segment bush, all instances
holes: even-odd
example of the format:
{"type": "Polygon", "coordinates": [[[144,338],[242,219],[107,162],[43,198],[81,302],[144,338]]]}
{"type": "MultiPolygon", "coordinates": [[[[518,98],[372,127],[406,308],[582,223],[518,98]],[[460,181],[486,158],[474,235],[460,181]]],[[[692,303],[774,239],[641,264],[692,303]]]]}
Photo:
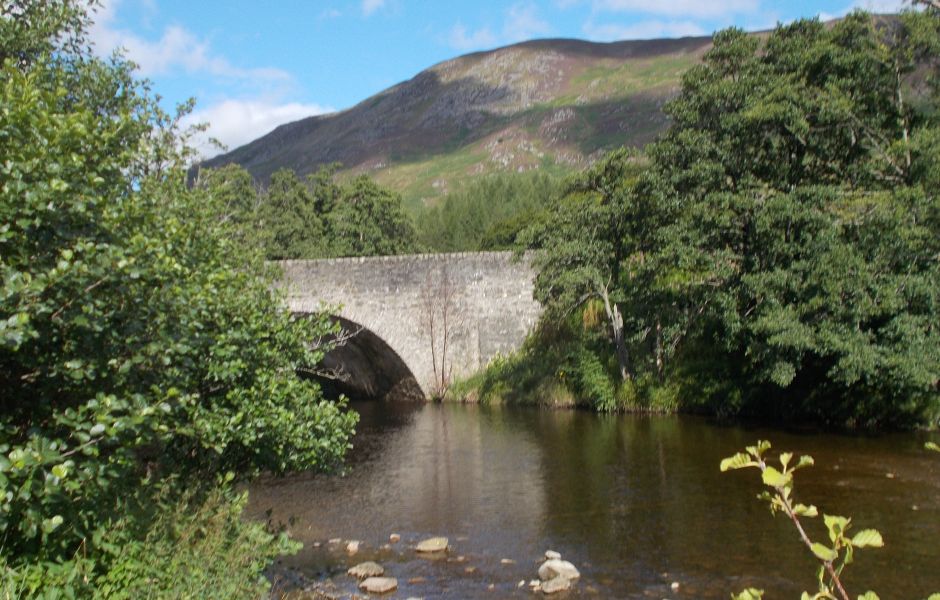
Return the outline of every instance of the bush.
{"type": "Polygon", "coordinates": [[[129,531],[146,531],[161,506],[160,492],[169,480],[181,491],[230,471],[245,479],[262,470],[278,473],[296,469],[331,468],[342,460],[355,419],[341,404],[324,401],[316,384],[297,379],[295,369],[319,361],[325,348],[311,347],[311,340],[325,337],[333,327],[323,316],[296,320],[284,313],[259,263],[245,262],[225,238],[218,200],[212,189],[187,189],[185,138],[122,60],[98,61],[81,42],[88,20],[81,3],[25,1],[13,3],[0,22],[0,108],[0,153],[5,159],[0,178],[0,387],[0,559],[17,584],[41,581],[47,598],[82,595],[86,585],[116,568],[129,546],[115,554],[112,536],[116,522],[129,531]]]}

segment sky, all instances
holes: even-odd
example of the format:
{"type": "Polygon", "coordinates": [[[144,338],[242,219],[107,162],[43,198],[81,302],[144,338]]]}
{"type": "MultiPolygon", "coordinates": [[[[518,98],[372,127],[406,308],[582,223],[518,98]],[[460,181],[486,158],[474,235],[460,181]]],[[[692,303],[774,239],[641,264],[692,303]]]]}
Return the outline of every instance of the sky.
{"type": "MultiPolygon", "coordinates": [[[[602,42],[619,40],[706,35],[730,25],[756,31],[802,17],[836,18],[856,8],[880,12],[896,12],[907,0],[472,0],[102,0],[90,35],[96,51],[104,57],[119,48],[138,65],[140,75],[150,80],[168,109],[193,96],[198,103],[188,122],[209,122],[209,133],[232,150],[270,131],[278,125],[314,115],[343,110],[439,62],[467,53],[536,38],[576,38],[602,42]]],[[[203,143],[199,149],[206,157],[218,151],[203,143]]]]}

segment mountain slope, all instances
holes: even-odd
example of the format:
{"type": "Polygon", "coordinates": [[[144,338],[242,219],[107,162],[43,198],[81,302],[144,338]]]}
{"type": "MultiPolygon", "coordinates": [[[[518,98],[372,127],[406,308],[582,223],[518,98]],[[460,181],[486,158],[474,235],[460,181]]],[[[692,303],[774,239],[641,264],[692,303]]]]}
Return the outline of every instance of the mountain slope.
{"type": "Polygon", "coordinates": [[[207,167],[239,162],[261,181],[283,166],[305,175],[330,162],[341,162],[348,173],[365,172],[404,194],[407,206],[429,203],[468,178],[489,172],[540,169],[561,173],[581,168],[609,149],[622,145],[641,146],[653,139],[668,124],[661,107],[678,90],[681,74],[699,60],[711,41],[709,37],[669,40],[633,41],[604,44],[573,40],[539,40],[462,56],[437,65],[342,112],[309,118],[283,125],[259,139],[207,162],[207,167]]]}

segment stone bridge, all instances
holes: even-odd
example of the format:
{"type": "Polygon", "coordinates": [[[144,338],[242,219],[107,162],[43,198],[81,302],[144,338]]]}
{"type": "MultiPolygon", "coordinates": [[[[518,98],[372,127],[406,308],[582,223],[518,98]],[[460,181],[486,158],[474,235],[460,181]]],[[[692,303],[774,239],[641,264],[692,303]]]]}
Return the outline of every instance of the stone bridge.
{"type": "Polygon", "coordinates": [[[447,381],[476,372],[496,356],[516,350],[537,323],[542,309],[532,296],[535,274],[527,257],[517,258],[509,251],[281,261],[283,277],[278,286],[285,289],[289,309],[296,314],[326,310],[342,324],[344,342],[326,356],[323,365],[338,390],[354,397],[384,398],[421,395],[427,397],[438,392],[443,378],[447,381]]]}

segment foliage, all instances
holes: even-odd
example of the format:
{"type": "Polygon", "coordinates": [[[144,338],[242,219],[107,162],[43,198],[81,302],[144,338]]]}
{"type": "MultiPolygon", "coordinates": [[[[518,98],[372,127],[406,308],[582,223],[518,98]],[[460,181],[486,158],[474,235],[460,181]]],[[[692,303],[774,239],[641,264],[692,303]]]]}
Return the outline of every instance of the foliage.
{"type": "Polygon", "coordinates": [[[839,426],[912,426],[940,410],[940,243],[940,150],[936,79],[940,19],[924,12],[909,12],[892,21],[854,13],[830,27],[811,19],[780,26],[764,38],[733,29],[719,32],[703,63],[687,71],[680,94],[666,109],[674,124],[648,151],[648,164],[634,160],[624,151],[614,153],[572,183],[545,220],[523,234],[529,246],[538,249],[536,296],[547,308],[546,319],[557,319],[596,297],[606,309],[611,353],[617,356],[621,381],[651,377],[663,384],[694,382],[684,408],[813,420],[839,426]]]}
{"type": "Polygon", "coordinates": [[[322,168],[302,181],[293,171],[282,169],[274,173],[266,189],[255,190],[249,173],[237,165],[228,165],[219,169],[201,170],[196,184],[225,201],[222,219],[231,225],[230,237],[237,241],[249,252],[261,247],[264,256],[270,260],[354,256],[390,255],[417,251],[415,227],[401,209],[401,197],[378,185],[364,174],[347,183],[336,182],[336,165],[322,168]]]}
{"type": "Polygon", "coordinates": [[[527,338],[521,349],[509,355],[497,357],[481,372],[468,379],[454,382],[447,395],[451,399],[497,404],[501,403],[558,407],[580,406],[604,412],[640,412],[669,413],[677,410],[676,389],[645,376],[635,381],[621,382],[617,376],[617,361],[610,351],[603,323],[584,322],[583,314],[576,313],[557,323],[542,322],[536,331],[527,338]]]}
{"type": "Polygon", "coordinates": [[[107,572],[115,556],[108,551],[111,517],[151,519],[148,506],[162,481],[180,480],[180,486],[214,480],[213,474],[231,472],[244,479],[262,470],[274,472],[335,466],[346,450],[354,419],[341,404],[324,401],[316,385],[296,378],[294,369],[317,362],[325,349],[309,347],[310,340],[324,337],[333,327],[325,317],[291,319],[253,264],[234,262],[238,254],[225,239],[226,196],[202,189],[191,190],[185,185],[186,138],[132,74],[131,65],[119,58],[101,62],[79,43],[87,23],[83,5],[70,2],[19,2],[17,16],[0,19],[5,60],[0,73],[0,154],[5,158],[0,174],[0,382],[0,551],[9,569],[75,572],[73,567],[85,565],[97,575],[107,572]],[[9,57],[19,38],[39,32],[46,38],[23,45],[37,50],[9,57]]]}
{"type": "Polygon", "coordinates": [[[64,563],[42,562],[11,567],[0,557],[0,598],[44,598],[78,597],[119,599],[143,597],[152,598],[263,598],[270,585],[260,572],[277,556],[294,553],[300,546],[283,535],[269,534],[261,523],[245,521],[241,516],[246,499],[245,494],[237,495],[222,488],[203,490],[198,494],[168,485],[161,488],[148,506],[151,514],[119,517],[108,524],[102,551],[109,559],[110,567],[105,573],[98,573],[96,559],[79,552],[71,561],[64,563]]]}
{"type": "Polygon", "coordinates": [[[450,252],[515,249],[519,246],[516,240],[518,233],[542,217],[545,208],[557,191],[557,179],[540,172],[528,172],[523,174],[495,174],[482,177],[448,194],[436,205],[420,211],[417,217],[418,238],[423,246],[439,252],[450,252]]]}
{"type": "MultiPolygon", "coordinates": [[[[783,513],[791,520],[798,532],[801,541],[820,563],[817,575],[819,587],[816,593],[803,592],[801,600],[851,600],[842,583],[842,575],[846,566],[851,564],[857,549],[883,547],[884,543],[881,535],[876,529],[864,529],[850,536],[851,518],[824,514],[823,519],[829,538],[829,544],[811,540],[803,526],[800,518],[816,518],[819,514],[817,507],[796,502],[793,495],[795,471],[814,465],[813,457],[804,455],[795,460],[792,453],[784,452],[779,455],[779,469],[769,463],[764,456],[772,446],[768,441],[760,440],[757,444],[721,461],[720,468],[721,472],[746,468],[757,468],[761,473],[762,482],[769,489],[762,492],[757,498],[767,502],[772,514],[783,513]]],[[[732,596],[733,600],[761,600],[764,591],[750,588],[732,596]]],[[[878,595],[871,590],[859,596],[857,600],[878,600],[878,595]]],[[[939,595],[933,593],[928,600],[932,600],[939,595]]]]}

